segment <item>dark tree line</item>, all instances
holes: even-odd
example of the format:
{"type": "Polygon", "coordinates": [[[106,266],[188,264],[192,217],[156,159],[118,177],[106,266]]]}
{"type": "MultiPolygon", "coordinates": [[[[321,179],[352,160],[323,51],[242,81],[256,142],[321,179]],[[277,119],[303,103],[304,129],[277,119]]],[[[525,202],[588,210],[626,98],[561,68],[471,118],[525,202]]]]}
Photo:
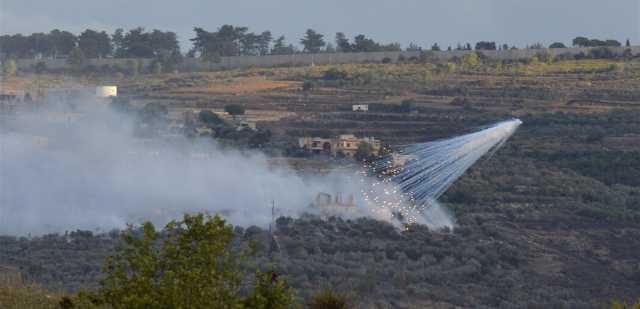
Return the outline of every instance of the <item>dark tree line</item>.
{"type": "MultiPolygon", "coordinates": [[[[146,31],[142,26],[126,32],[122,29],[117,29],[112,35],[106,32],[88,29],[77,35],[70,32],[56,29],[48,33],[34,33],[27,36],[20,34],[0,36],[0,56],[14,58],[63,58],[72,55],[84,58],[101,58],[105,57],[126,58],[156,58],[164,67],[176,63],[182,55],[176,33],[158,30],[146,31]]],[[[362,34],[356,35],[352,40],[341,32],[335,33],[335,44],[327,42],[325,36],[312,29],[307,29],[300,41],[301,51],[282,36],[275,38],[269,30],[258,33],[250,32],[246,26],[223,25],[215,31],[209,31],[199,27],[194,28],[195,36],[190,40],[194,46],[186,53],[186,57],[199,57],[212,61],[218,61],[220,57],[248,55],[252,56],[292,54],[302,52],[308,53],[331,52],[361,52],[402,51],[399,43],[382,44],[362,34]]],[[[617,47],[622,45],[619,41],[592,39],[577,36],[572,42],[575,47],[617,47]]],[[[480,41],[473,46],[469,43],[456,46],[456,50],[499,50],[516,49],[505,44],[499,45],[492,41],[480,41]]],[[[411,42],[406,51],[419,51],[423,48],[411,42]]],[[[555,42],[548,48],[562,48],[566,47],[563,43],[555,42]]],[[[430,49],[434,51],[443,50],[436,42],[430,49]]],[[[538,43],[528,48],[543,48],[542,44],[538,43]]],[[[628,39],[625,46],[631,46],[628,39]]],[[[450,45],[446,50],[453,50],[450,45]]]]}
{"type": "MultiPolygon", "coordinates": [[[[575,37],[572,42],[573,46],[578,47],[619,47],[623,45],[619,41],[611,39],[603,40],[595,39],[591,39],[584,37],[575,37]]],[[[629,40],[627,40],[626,47],[630,46],[629,40]]]]}
{"type": "Polygon", "coordinates": [[[368,52],[391,51],[402,51],[401,45],[397,43],[383,44],[376,42],[362,34],[355,36],[352,43],[346,36],[343,32],[337,32],[335,38],[336,46],[338,51],[343,52],[368,52]]]}
{"type": "Polygon", "coordinates": [[[53,58],[66,57],[73,54],[74,49],[78,49],[86,58],[116,57],[121,58],[151,58],[172,55],[179,55],[180,51],[177,37],[174,32],[155,30],[148,32],[141,28],[136,28],[124,33],[123,29],[118,29],[111,35],[105,32],[88,29],[77,36],[67,31],[55,30],[48,33],[36,33],[26,36],[20,34],[0,36],[0,51],[5,57],[24,58],[53,58]]]}

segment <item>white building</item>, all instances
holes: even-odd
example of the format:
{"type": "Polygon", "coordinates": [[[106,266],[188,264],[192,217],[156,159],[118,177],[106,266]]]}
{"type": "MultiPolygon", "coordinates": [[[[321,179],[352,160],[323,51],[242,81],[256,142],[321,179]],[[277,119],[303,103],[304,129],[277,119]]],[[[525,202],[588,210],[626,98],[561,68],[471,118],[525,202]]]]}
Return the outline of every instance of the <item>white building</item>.
{"type": "Polygon", "coordinates": [[[368,105],[366,104],[360,104],[356,105],[352,105],[352,110],[358,112],[356,111],[363,112],[367,112],[368,110],[368,105]]]}
{"type": "Polygon", "coordinates": [[[105,98],[116,97],[117,95],[117,86],[100,86],[96,87],[96,97],[101,98],[105,98]]]}

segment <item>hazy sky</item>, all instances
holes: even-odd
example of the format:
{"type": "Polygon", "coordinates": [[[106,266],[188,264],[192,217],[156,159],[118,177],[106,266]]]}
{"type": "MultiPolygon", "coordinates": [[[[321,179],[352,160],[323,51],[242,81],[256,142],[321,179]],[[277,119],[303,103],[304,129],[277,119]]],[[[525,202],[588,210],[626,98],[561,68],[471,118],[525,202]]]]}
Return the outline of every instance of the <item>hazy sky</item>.
{"type": "Polygon", "coordinates": [[[253,31],[271,30],[274,36],[284,34],[289,42],[297,42],[306,28],[312,28],[326,35],[333,41],[335,32],[342,31],[351,37],[361,33],[383,42],[399,42],[404,46],[413,41],[425,47],[437,42],[444,47],[461,43],[488,40],[522,46],[537,42],[550,43],[554,41],[570,42],[573,37],[580,35],[604,39],[611,38],[623,41],[628,38],[635,44],[640,44],[640,0],[395,0],[237,0],[233,1],[205,0],[160,0],[150,1],[118,0],[101,1],[85,0],[0,0],[0,33],[26,33],[46,31],[56,28],[77,32],[87,28],[102,29],[110,32],[119,27],[127,29],[138,26],[176,31],[184,47],[189,47],[194,25],[213,31],[222,24],[246,25],[253,31]]]}

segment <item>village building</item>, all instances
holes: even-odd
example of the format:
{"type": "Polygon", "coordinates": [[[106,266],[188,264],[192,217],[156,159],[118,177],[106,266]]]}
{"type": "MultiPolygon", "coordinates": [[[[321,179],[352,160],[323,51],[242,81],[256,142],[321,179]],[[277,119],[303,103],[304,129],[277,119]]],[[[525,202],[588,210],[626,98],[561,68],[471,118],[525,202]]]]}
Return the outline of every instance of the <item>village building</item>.
{"type": "Polygon", "coordinates": [[[352,157],[356,154],[359,145],[364,142],[370,144],[374,153],[378,153],[381,147],[380,141],[372,137],[367,137],[359,138],[351,134],[345,134],[332,138],[308,137],[299,138],[299,147],[304,149],[309,152],[315,154],[327,154],[335,157],[341,155],[352,157]]]}
{"type": "Polygon", "coordinates": [[[352,105],[352,111],[357,112],[368,112],[369,108],[367,104],[358,104],[356,105],[352,105]]]}
{"type": "Polygon", "coordinates": [[[355,203],[353,195],[349,195],[346,201],[343,201],[342,197],[342,193],[338,192],[335,197],[335,199],[328,193],[321,192],[317,194],[315,201],[310,205],[312,209],[318,210],[323,218],[342,215],[351,214],[355,213],[357,209],[357,205],[355,203]]]}

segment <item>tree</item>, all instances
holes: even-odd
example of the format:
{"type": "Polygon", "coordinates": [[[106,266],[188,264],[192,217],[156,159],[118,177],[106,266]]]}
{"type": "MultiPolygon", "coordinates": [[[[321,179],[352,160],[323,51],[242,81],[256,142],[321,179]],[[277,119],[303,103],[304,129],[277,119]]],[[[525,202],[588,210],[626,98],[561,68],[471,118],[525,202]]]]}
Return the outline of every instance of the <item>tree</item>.
{"type": "Polygon", "coordinates": [[[627,39],[625,45],[626,47],[630,47],[631,46],[630,41],[631,40],[627,39]]]}
{"type": "Polygon", "coordinates": [[[412,42],[411,42],[407,48],[406,47],[406,51],[420,51],[423,49],[420,46],[412,42]]]}
{"type": "Polygon", "coordinates": [[[14,59],[10,58],[3,61],[3,73],[5,77],[12,77],[16,75],[17,71],[17,67],[16,62],[14,59]]]}
{"type": "Polygon", "coordinates": [[[271,42],[273,38],[271,32],[269,31],[263,31],[258,37],[257,47],[260,55],[267,55],[269,52],[269,47],[271,42]]]}
{"type": "Polygon", "coordinates": [[[477,50],[496,50],[496,44],[495,42],[481,41],[479,42],[477,42],[475,48],[477,50]]]}
{"type": "Polygon", "coordinates": [[[243,298],[240,292],[243,275],[238,264],[254,250],[238,254],[230,250],[232,240],[235,236],[233,228],[217,215],[201,214],[191,215],[185,214],[182,220],[169,222],[162,231],[157,231],[151,222],[144,223],[140,229],[135,230],[131,227],[121,234],[121,245],[116,248],[115,254],[107,258],[104,269],[105,277],[100,283],[100,288],[94,293],[81,292],[75,299],[65,299],[66,308],[86,307],[127,308],[261,308],[268,309],[292,308],[294,301],[294,293],[283,280],[279,280],[274,272],[256,272],[254,285],[243,298]]]}
{"type": "Polygon", "coordinates": [[[88,29],[82,32],[78,38],[78,46],[83,52],[87,58],[100,58],[112,54],[111,38],[105,31],[99,32],[89,29],[88,29]]]}
{"type": "Polygon", "coordinates": [[[381,49],[379,44],[362,34],[358,35],[354,38],[353,50],[356,52],[371,52],[378,51],[381,49]]]}
{"type": "Polygon", "coordinates": [[[549,47],[550,49],[561,48],[566,48],[566,47],[563,43],[559,42],[556,42],[552,43],[549,47]]]}
{"type": "Polygon", "coordinates": [[[352,50],[352,46],[345,34],[341,32],[337,32],[335,37],[335,41],[337,49],[340,52],[351,52],[352,50]]]}
{"type": "Polygon", "coordinates": [[[126,56],[126,51],[124,45],[124,30],[121,28],[117,28],[114,32],[111,37],[111,39],[113,47],[114,56],[118,58],[121,58],[126,56]]]}
{"type": "Polygon", "coordinates": [[[216,126],[221,124],[225,122],[216,114],[208,110],[201,110],[198,115],[198,119],[203,123],[210,126],[216,126]]]}
{"type": "Polygon", "coordinates": [[[373,147],[370,143],[363,141],[358,144],[358,146],[356,152],[353,157],[357,159],[357,160],[362,161],[369,159],[371,155],[372,155],[374,151],[373,147]]]}
{"type": "Polygon", "coordinates": [[[441,51],[441,49],[438,44],[439,43],[434,43],[431,48],[432,51],[441,51]]]}
{"type": "Polygon", "coordinates": [[[59,55],[69,55],[76,46],[77,42],[77,37],[71,33],[67,31],[61,31],[57,29],[53,29],[49,34],[53,45],[54,52],[53,50],[53,56],[56,57],[59,55]]]}
{"type": "Polygon", "coordinates": [[[323,35],[318,33],[311,29],[308,29],[305,34],[304,38],[300,40],[301,43],[304,47],[304,52],[313,53],[318,53],[325,44],[325,42],[323,39],[323,35]]]}
{"type": "Polygon", "coordinates": [[[619,41],[610,39],[609,39],[605,41],[605,46],[616,47],[621,47],[622,45],[619,41]]]}
{"type": "Polygon", "coordinates": [[[71,52],[67,60],[68,64],[70,64],[75,70],[79,70],[83,68],[86,64],[86,58],[84,53],[83,50],[78,47],[75,47],[71,52]]]}
{"type": "Polygon", "coordinates": [[[577,37],[573,39],[572,43],[574,47],[586,47],[590,46],[590,41],[588,38],[584,37],[577,37]]]}
{"type": "Polygon", "coordinates": [[[233,116],[240,115],[244,115],[245,111],[245,107],[239,104],[227,104],[229,105],[225,105],[224,108],[225,112],[226,112],[233,116]]]}
{"type": "Polygon", "coordinates": [[[296,52],[292,45],[287,45],[285,42],[285,36],[281,36],[279,37],[274,42],[273,47],[271,50],[271,54],[278,55],[292,54],[296,52]]]}
{"type": "Polygon", "coordinates": [[[235,27],[231,25],[224,25],[219,28],[217,32],[209,32],[197,27],[193,29],[196,33],[196,37],[191,39],[193,43],[193,53],[199,53],[203,59],[214,62],[220,62],[220,57],[227,56],[235,56],[240,55],[243,50],[243,44],[242,40],[247,40],[246,35],[248,28],[244,27],[235,27]]]}

